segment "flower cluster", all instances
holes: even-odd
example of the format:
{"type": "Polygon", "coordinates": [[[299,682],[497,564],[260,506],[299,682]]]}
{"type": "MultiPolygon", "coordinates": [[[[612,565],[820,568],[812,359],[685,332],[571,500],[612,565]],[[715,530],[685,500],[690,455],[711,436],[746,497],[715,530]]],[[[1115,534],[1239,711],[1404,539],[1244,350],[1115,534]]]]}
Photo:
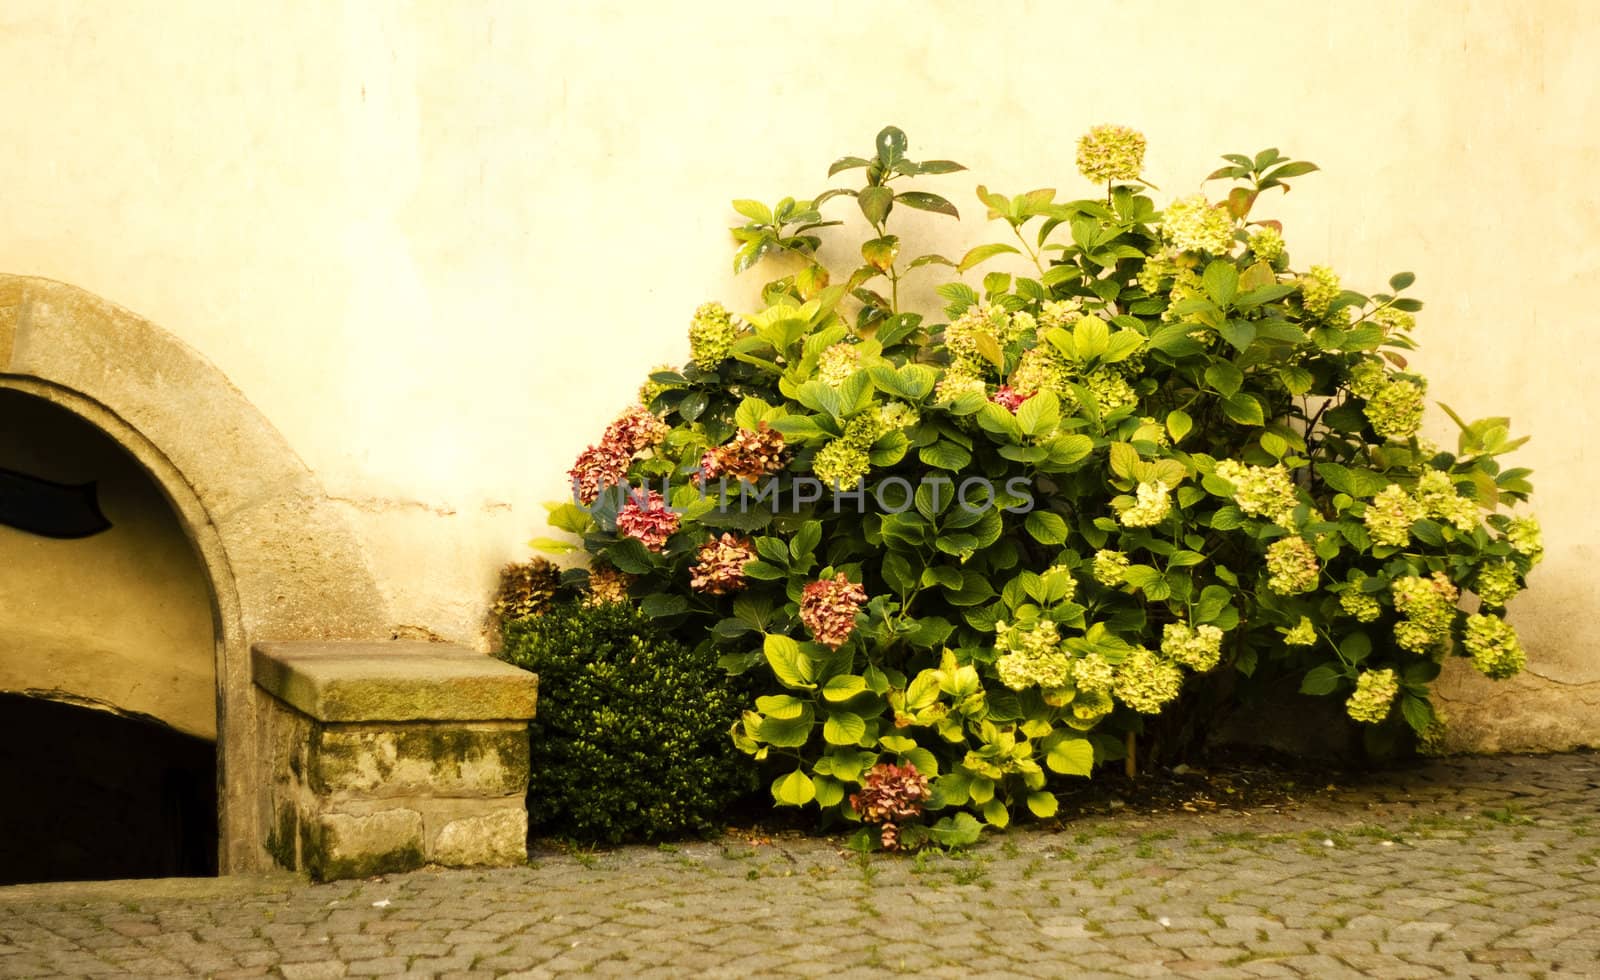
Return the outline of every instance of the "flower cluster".
{"type": "Polygon", "coordinates": [[[870,459],[867,450],[852,445],[846,439],[838,439],[830,442],[817,452],[813,460],[812,467],[815,475],[830,487],[853,487],[870,472],[870,459]]]}
{"type": "Polygon", "coordinates": [[[953,402],[965,395],[975,393],[980,396],[986,396],[986,385],[981,374],[958,362],[950,366],[935,387],[935,400],[942,403],[953,402]]]}
{"type": "Polygon", "coordinates": [[[719,537],[711,539],[696,552],[696,562],[690,569],[690,587],[696,591],[719,595],[740,591],[746,587],[745,566],[758,558],[751,541],[729,533],[724,533],[719,537]]]}
{"type": "Polygon", "coordinates": [[[739,332],[731,314],[718,302],[709,302],[697,308],[689,329],[690,353],[691,360],[703,370],[712,370],[728,356],[739,332]]]}
{"type": "Polygon", "coordinates": [[[632,455],[620,447],[603,441],[600,445],[587,447],[578,457],[569,473],[575,497],[584,504],[593,504],[606,488],[620,484],[625,478],[632,460],[632,455]]]}
{"type": "Polygon", "coordinates": [[[1124,552],[1102,549],[1097,551],[1093,559],[1092,570],[1093,577],[1100,583],[1108,587],[1118,586],[1124,581],[1126,569],[1132,564],[1124,552]]]}
{"type": "Polygon", "coordinates": [[[1100,653],[1089,653],[1073,662],[1071,670],[1072,681],[1080,693],[1106,693],[1113,689],[1115,682],[1115,669],[1100,653]]]}
{"type": "Polygon", "coordinates": [[[1215,475],[1233,485],[1235,503],[1244,514],[1251,516],[1264,516],[1275,524],[1288,528],[1293,526],[1293,515],[1298,502],[1294,485],[1287,469],[1280,464],[1269,467],[1252,466],[1228,459],[1216,463],[1215,475]]]}
{"type": "Polygon", "coordinates": [[[1342,290],[1339,276],[1326,266],[1312,266],[1307,274],[1299,280],[1303,306],[1308,313],[1319,318],[1327,316],[1342,290]]]}
{"type": "Polygon", "coordinates": [[[1468,616],[1463,644],[1475,668],[1490,678],[1503,679],[1520,672],[1526,664],[1526,657],[1514,629],[1500,617],[1491,613],[1468,616]]]}
{"type": "Polygon", "coordinates": [[[1316,553],[1310,544],[1302,537],[1295,535],[1276,540],[1266,549],[1266,563],[1270,576],[1267,584],[1269,589],[1281,595],[1292,595],[1313,591],[1317,586],[1320,568],[1316,553]]]}
{"type": "Polygon", "coordinates": [[[1007,385],[1001,385],[988,399],[1013,413],[1034,393],[1024,393],[1016,390],[1007,385]]]}
{"type": "MultiPolygon", "coordinates": [[[[639,403],[643,406],[648,406],[661,394],[666,391],[679,386],[668,382],[654,380],[647,377],[646,381],[641,386],[639,390],[639,403]]],[[[650,374],[676,372],[676,368],[670,364],[660,364],[651,369],[650,374]]]]}
{"type": "Polygon", "coordinates": [[[1081,312],[1081,301],[1074,297],[1061,300],[1052,300],[1042,303],[1038,317],[1038,324],[1048,328],[1056,328],[1069,329],[1085,315],[1081,312]]]}
{"type": "Polygon", "coordinates": [[[1487,607],[1504,607],[1521,589],[1516,569],[1510,562],[1500,561],[1481,566],[1472,589],[1487,607]]]}
{"type": "Polygon", "coordinates": [[[1393,669],[1381,669],[1362,672],[1357,679],[1356,688],[1346,703],[1347,714],[1355,721],[1372,724],[1381,723],[1388,715],[1399,689],[1399,682],[1393,669]]]}
{"type": "Polygon", "coordinates": [[[831,345],[823,351],[819,358],[817,378],[830,386],[837,387],[843,384],[858,368],[860,361],[860,346],[846,341],[831,345]]]}
{"type": "Polygon", "coordinates": [[[1280,231],[1273,226],[1263,225],[1249,235],[1248,247],[1258,260],[1271,264],[1276,262],[1285,253],[1285,242],[1280,231]]]}
{"type": "Polygon", "coordinates": [[[920,416],[916,409],[902,401],[890,401],[883,404],[878,410],[877,429],[884,433],[912,428],[920,422],[920,416]]]}
{"type": "Polygon", "coordinates": [[[1386,337],[1395,334],[1403,334],[1408,333],[1415,328],[1415,318],[1408,312],[1403,311],[1391,306],[1384,306],[1371,313],[1370,320],[1381,329],[1386,337]]]}
{"type": "Polygon", "coordinates": [[[1377,494],[1366,507],[1364,522],[1370,537],[1375,544],[1397,547],[1404,547],[1410,540],[1411,526],[1426,515],[1425,508],[1398,484],[1390,484],[1377,494]]]}
{"type": "Polygon", "coordinates": [[[1093,127],[1078,140],[1076,161],[1079,172],[1089,180],[1098,183],[1121,180],[1134,181],[1140,174],[1146,149],[1146,139],[1142,133],[1125,126],[1107,124],[1093,127]]]}
{"type": "Polygon", "coordinates": [[[919,816],[931,795],[929,781],[911,764],[878,763],[868,771],[863,781],[863,789],[850,797],[850,805],[861,819],[868,823],[881,823],[880,840],[885,850],[897,850],[899,846],[899,823],[919,816]]]}
{"type": "Polygon", "coordinates": [[[1374,357],[1365,357],[1354,363],[1348,370],[1346,385],[1353,394],[1364,399],[1373,399],[1388,384],[1388,372],[1381,360],[1374,357]]]}
{"type": "Polygon", "coordinates": [[[1366,403],[1363,410],[1375,433],[1386,439],[1407,439],[1416,434],[1424,414],[1423,389],[1413,381],[1401,379],[1387,382],[1366,403]]]}
{"type": "Polygon", "coordinates": [[[1505,533],[1506,539],[1513,549],[1528,559],[1530,567],[1541,563],[1544,553],[1541,528],[1537,520],[1531,517],[1519,517],[1511,520],[1505,533]]]}
{"type": "Polygon", "coordinates": [[[546,559],[535,559],[528,562],[508,564],[502,569],[499,588],[491,607],[492,616],[501,623],[542,614],[550,607],[560,587],[560,570],[546,559]]]}
{"type": "Polygon", "coordinates": [[[1225,207],[1211,205],[1201,193],[1173,201],[1163,213],[1163,234],[1179,251],[1207,252],[1220,255],[1228,253],[1234,245],[1235,220],[1225,207]]]}
{"type": "Polygon", "coordinates": [[[1164,626],[1161,651],[1166,657],[1195,671],[1203,673],[1215,667],[1220,660],[1223,631],[1216,626],[1204,625],[1193,627],[1180,623],[1169,623],[1164,626]]]}
{"type": "Polygon", "coordinates": [[[1071,683],[1072,661],[1061,648],[1059,630],[1056,623],[1050,620],[1040,620],[1031,623],[1008,624],[1003,621],[997,623],[995,630],[996,670],[1002,682],[1015,691],[1028,687],[1061,688],[1071,683]]]}
{"type": "Polygon", "coordinates": [[[606,566],[597,566],[590,570],[583,605],[592,607],[628,602],[630,588],[634,580],[634,576],[606,566]]]}
{"type": "Polygon", "coordinates": [[[679,528],[681,515],[669,509],[661,493],[654,490],[634,490],[629,493],[616,518],[616,527],[620,533],[638,540],[649,550],[657,552],[663,550],[667,541],[679,528]]]}
{"type": "Polygon", "coordinates": [[[1116,698],[1136,711],[1147,714],[1158,714],[1163,706],[1177,697],[1182,684],[1182,673],[1177,664],[1162,658],[1145,647],[1134,647],[1117,668],[1113,689],[1116,698]]]}
{"type": "Polygon", "coordinates": [[[1150,527],[1159,523],[1171,512],[1171,504],[1168,487],[1163,481],[1142,482],[1138,485],[1136,502],[1122,510],[1119,516],[1120,522],[1127,527],[1150,527]]]}
{"type": "Polygon", "coordinates": [[[1315,627],[1309,617],[1301,616],[1299,622],[1285,633],[1283,642],[1290,646],[1314,646],[1317,641],[1315,627]]]}
{"type": "Polygon", "coordinates": [[[1011,336],[1013,328],[1012,318],[1002,306],[975,304],[967,308],[944,329],[944,340],[953,361],[967,369],[970,373],[980,376],[993,369],[993,365],[983,352],[991,346],[998,351],[1011,336]]]}
{"type": "Polygon", "coordinates": [[[722,477],[754,483],[767,476],[780,472],[788,462],[783,434],[769,428],[765,422],[760,422],[755,430],[740,428],[729,443],[705,452],[700,462],[700,471],[706,481],[722,477]]]}
{"type": "Polygon", "coordinates": [[[855,628],[856,616],[868,598],[864,589],[860,584],[850,582],[844,572],[839,572],[832,578],[810,582],[803,588],[799,613],[800,619],[816,642],[836,651],[849,639],[855,628]]]}
{"type": "Polygon", "coordinates": [[[1463,531],[1470,531],[1477,527],[1479,522],[1479,511],[1475,502],[1457,493],[1455,485],[1449,474],[1440,470],[1429,468],[1420,476],[1415,496],[1428,516],[1440,519],[1463,531]]]}
{"type": "Polygon", "coordinates": [[[1405,616],[1395,625],[1394,633],[1398,646],[1415,653],[1424,653],[1440,649],[1448,642],[1450,629],[1454,622],[1459,592],[1444,573],[1436,572],[1429,578],[1406,576],[1394,580],[1390,585],[1395,608],[1405,616]]]}
{"type": "Polygon", "coordinates": [[[1340,604],[1345,613],[1362,622],[1373,622],[1382,614],[1382,605],[1376,596],[1362,591],[1358,586],[1354,586],[1340,593],[1340,604]]]}

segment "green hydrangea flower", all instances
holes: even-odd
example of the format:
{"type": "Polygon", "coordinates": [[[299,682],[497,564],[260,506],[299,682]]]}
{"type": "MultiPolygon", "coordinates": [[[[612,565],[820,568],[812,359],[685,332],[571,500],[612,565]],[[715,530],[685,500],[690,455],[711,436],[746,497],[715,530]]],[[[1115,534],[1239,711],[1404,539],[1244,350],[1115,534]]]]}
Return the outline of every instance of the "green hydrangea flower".
{"type": "Polygon", "coordinates": [[[981,396],[987,396],[986,384],[982,377],[964,364],[958,363],[950,366],[935,387],[935,401],[942,403],[952,402],[966,394],[975,392],[981,396]]]}
{"type": "Polygon", "coordinates": [[[1077,146],[1077,168],[1089,180],[1096,183],[1105,183],[1118,180],[1129,181],[1137,179],[1141,170],[1146,149],[1146,139],[1140,132],[1125,126],[1107,124],[1094,126],[1079,139],[1077,146]]]}
{"type": "Polygon", "coordinates": [[[1410,540],[1410,529],[1415,522],[1425,516],[1425,508],[1397,484],[1391,484],[1376,495],[1366,507],[1364,523],[1373,543],[1395,547],[1404,547],[1410,540]]]}
{"type": "Polygon", "coordinates": [[[1302,297],[1302,304],[1307,312],[1318,318],[1327,317],[1333,304],[1342,291],[1340,279],[1330,268],[1323,266],[1312,266],[1308,273],[1299,280],[1302,297]]]}
{"type": "Polygon", "coordinates": [[[1162,658],[1145,647],[1135,646],[1116,669],[1113,692],[1118,700],[1141,714],[1158,714],[1163,706],[1177,697],[1181,689],[1182,675],[1178,665],[1162,658]]]}
{"type": "Polygon", "coordinates": [[[1434,573],[1433,577],[1406,576],[1394,580],[1390,586],[1395,608],[1405,615],[1394,627],[1396,643],[1403,649],[1419,654],[1440,650],[1446,645],[1457,613],[1455,605],[1460,593],[1443,573],[1434,573]]]}
{"type": "Polygon", "coordinates": [[[1115,680],[1115,672],[1113,667],[1100,653],[1089,653],[1074,662],[1072,666],[1072,680],[1080,692],[1108,692],[1112,690],[1115,680]]]}
{"type": "Polygon", "coordinates": [[[1387,718],[1399,689],[1398,679],[1393,670],[1387,669],[1364,671],[1358,676],[1356,688],[1346,703],[1347,714],[1356,721],[1375,725],[1387,718]]]}
{"type": "Polygon", "coordinates": [[[1302,616],[1297,624],[1292,628],[1285,632],[1284,643],[1291,646],[1314,646],[1318,640],[1314,625],[1308,617],[1302,616]]]}
{"type": "Polygon", "coordinates": [[[1351,392],[1361,398],[1370,400],[1378,395],[1388,383],[1388,372],[1381,359],[1373,357],[1364,357],[1349,368],[1346,385],[1351,392]]]}
{"type": "Polygon", "coordinates": [[[1100,368],[1090,372],[1081,382],[1093,396],[1102,416],[1107,415],[1127,406],[1136,405],[1139,399],[1134,389],[1120,373],[1110,368],[1100,368]]]}
{"type": "Polygon", "coordinates": [[[860,349],[858,345],[847,342],[840,342],[832,345],[824,350],[819,358],[817,378],[830,386],[839,387],[858,369],[860,360],[860,349]]]}
{"type": "Polygon", "coordinates": [[[1062,688],[1072,684],[1073,660],[1060,647],[1059,629],[1053,621],[1041,620],[1026,625],[1001,622],[996,624],[995,650],[1000,654],[995,663],[997,673],[1004,684],[1014,690],[1021,690],[1027,687],[1062,688]]]}
{"type": "Polygon", "coordinates": [[[853,446],[844,438],[829,441],[813,458],[813,473],[830,487],[852,488],[870,472],[869,456],[864,449],[853,446]]]}
{"type": "Polygon", "coordinates": [[[1506,532],[1506,539],[1513,549],[1528,559],[1530,567],[1541,563],[1544,552],[1542,541],[1542,530],[1538,521],[1532,517],[1519,517],[1511,520],[1506,532]]]}
{"type": "Polygon", "coordinates": [[[1269,572],[1268,589],[1282,595],[1293,595],[1312,591],[1317,587],[1320,567],[1315,551],[1304,538],[1297,535],[1279,539],[1267,547],[1266,564],[1269,572]]]}
{"type": "Polygon", "coordinates": [[[1271,264],[1283,256],[1285,249],[1285,241],[1279,230],[1271,226],[1261,226],[1248,237],[1248,247],[1258,260],[1271,264]]]}
{"type": "Polygon", "coordinates": [[[1345,612],[1360,622],[1373,622],[1382,614],[1382,604],[1373,594],[1363,592],[1358,588],[1350,588],[1340,594],[1340,604],[1345,612]]]}
{"type": "Polygon", "coordinates": [[[709,302],[697,308],[689,329],[691,360],[703,370],[712,370],[727,357],[737,336],[737,328],[730,313],[718,302],[709,302]]]}
{"type": "Polygon", "coordinates": [[[1080,302],[1076,297],[1063,300],[1048,301],[1042,304],[1037,320],[1039,324],[1046,328],[1055,328],[1070,329],[1083,315],[1080,302]]]}
{"type": "Polygon", "coordinates": [[[1280,464],[1271,467],[1249,466],[1234,460],[1222,460],[1217,463],[1214,471],[1216,476],[1233,485],[1235,502],[1243,513],[1252,516],[1262,516],[1282,527],[1290,528],[1294,527],[1294,512],[1299,502],[1291,476],[1286,468],[1280,464]]]}
{"type": "Polygon", "coordinates": [[[1162,229],[1164,237],[1181,251],[1203,252],[1225,256],[1234,246],[1235,220],[1226,208],[1211,205],[1203,194],[1196,194],[1172,202],[1164,212],[1162,229]]]}
{"type": "Polygon", "coordinates": [[[889,401],[881,406],[878,411],[878,427],[882,433],[908,429],[917,425],[920,420],[920,416],[916,409],[902,401],[889,401]]]}
{"type": "MultiPolygon", "coordinates": [[[[670,383],[651,380],[647,377],[646,381],[641,386],[639,390],[639,404],[647,408],[655,398],[664,392],[678,386],[670,383]]],[[[667,364],[662,364],[652,368],[649,374],[676,371],[675,365],[667,364]]]]}
{"type": "Polygon", "coordinates": [[[1206,672],[1214,668],[1220,660],[1223,630],[1211,625],[1201,625],[1193,628],[1183,623],[1169,623],[1164,626],[1161,652],[1168,658],[1197,672],[1206,672]]]}
{"type": "Polygon", "coordinates": [[[1171,504],[1168,487],[1161,480],[1153,483],[1141,482],[1136,491],[1136,502],[1122,510],[1119,516],[1120,522],[1127,527],[1149,527],[1160,523],[1171,511],[1171,504]]]}
{"type": "Polygon", "coordinates": [[[865,451],[872,446],[883,433],[881,416],[878,412],[864,411],[853,416],[846,421],[843,434],[838,441],[852,448],[865,451]]]}
{"type": "Polygon", "coordinates": [[[1125,571],[1131,564],[1126,554],[1116,551],[1101,549],[1094,556],[1092,568],[1093,577],[1101,584],[1111,588],[1123,584],[1125,571]]]}
{"type": "Polygon", "coordinates": [[[1518,673],[1525,667],[1526,658],[1514,629],[1500,617],[1492,614],[1468,616],[1463,644],[1475,668],[1490,678],[1503,679],[1518,673]]]}
{"type": "Polygon", "coordinates": [[[1031,395],[1041,391],[1048,391],[1064,400],[1071,399],[1069,384],[1073,381],[1070,367],[1060,353],[1052,345],[1039,345],[1023,353],[1009,380],[1010,387],[1021,395],[1031,395]]]}
{"type": "Polygon", "coordinates": [[[1476,528],[1479,522],[1479,509],[1474,501],[1460,495],[1451,476],[1443,471],[1429,468],[1424,471],[1419,480],[1415,496],[1428,515],[1440,519],[1462,531],[1470,531],[1476,528]]]}
{"type": "Polygon", "coordinates": [[[1365,404],[1363,411],[1376,433],[1383,438],[1403,440],[1415,435],[1419,428],[1424,412],[1423,389],[1413,381],[1402,379],[1388,382],[1365,404]]]}
{"type": "Polygon", "coordinates": [[[1403,334],[1408,333],[1415,328],[1415,318],[1409,313],[1387,305],[1371,313],[1371,320],[1382,329],[1386,337],[1395,334],[1403,334]]]}
{"type": "Polygon", "coordinates": [[[1473,589],[1485,605],[1493,607],[1504,607],[1521,589],[1516,568],[1510,562],[1498,561],[1489,563],[1480,568],[1473,589]]]}

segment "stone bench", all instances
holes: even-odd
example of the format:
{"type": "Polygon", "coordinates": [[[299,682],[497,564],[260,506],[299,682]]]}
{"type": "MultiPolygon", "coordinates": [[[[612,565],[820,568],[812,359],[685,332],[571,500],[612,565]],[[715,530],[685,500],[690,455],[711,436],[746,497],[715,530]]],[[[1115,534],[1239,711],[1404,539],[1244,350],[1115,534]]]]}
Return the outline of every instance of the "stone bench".
{"type": "Polygon", "coordinates": [[[456,866],[504,866],[525,863],[527,823],[525,799],[529,773],[528,721],[534,714],[538,681],[534,675],[458,645],[420,642],[306,641],[258,643],[252,649],[252,674],[257,687],[260,739],[257,750],[266,849],[281,866],[327,880],[411,870],[428,863],[456,866]]]}

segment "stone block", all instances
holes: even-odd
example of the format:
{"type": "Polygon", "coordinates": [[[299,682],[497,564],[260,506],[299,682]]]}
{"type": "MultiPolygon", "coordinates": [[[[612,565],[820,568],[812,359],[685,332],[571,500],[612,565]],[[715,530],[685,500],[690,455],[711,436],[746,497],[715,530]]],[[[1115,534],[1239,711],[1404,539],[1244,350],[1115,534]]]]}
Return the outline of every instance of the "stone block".
{"type": "Polygon", "coordinates": [[[345,725],[319,725],[311,748],[310,787],[317,794],[385,798],[420,795],[497,798],[519,793],[529,778],[529,744],[526,726],[519,723],[476,727],[415,724],[382,728],[345,725]]]}
{"type": "Polygon", "coordinates": [[[528,720],[534,716],[537,692],[536,675],[455,644],[399,641],[306,641],[255,644],[251,666],[256,685],[313,719],[328,722],[528,720]]]}
{"type": "Polygon", "coordinates": [[[414,810],[399,808],[367,814],[321,813],[305,829],[308,839],[302,842],[302,861],[307,871],[320,880],[369,876],[415,869],[424,863],[424,826],[421,814],[414,810]]]}
{"type": "Polygon", "coordinates": [[[478,816],[465,817],[448,822],[439,829],[430,849],[430,859],[436,863],[451,866],[505,866],[525,863],[527,858],[526,845],[528,820],[526,808],[518,798],[478,816]]]}

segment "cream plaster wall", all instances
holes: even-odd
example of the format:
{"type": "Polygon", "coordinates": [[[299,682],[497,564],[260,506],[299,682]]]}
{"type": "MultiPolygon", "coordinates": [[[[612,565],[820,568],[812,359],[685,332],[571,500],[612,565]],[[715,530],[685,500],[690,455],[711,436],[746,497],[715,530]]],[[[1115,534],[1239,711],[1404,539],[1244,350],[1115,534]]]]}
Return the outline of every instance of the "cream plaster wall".
{"type": "MultiPolygon", "coordinates": [[[[1472,414],[1505,413],[1534,438],[1519,460],[1536,468],[1550,557],[1514,614],[1550,684],[1600,684],[1600,649],[1584,627],[1600,614],[1600,587],[1589,573],[1600,539],[1585,483],[1597,470],[1585,438],[1600,419],[1589,393],[1596,366],[1586,321],[1600,287],[1600,210],[1590,176],[1600,164],[1600,118],[1592,60],[1600,28],[1584,2],[1250,4],[1229,12],[1185,2],[810,4],[160,2],[139,7],[58,0],[7,0],[0,8],[0,99],[9,138],[0,144],[0,270],[70,281],[154,320],[209,357],[284,434],[349,514],[399,626],[472,640],[496,568],[541,528],[539,501],[562,493],[562,469],[625,401],[648,366],[681,355],[688,313],[708,296],[747,305],[754,284],[728,275],[727,199],[815,193],[833,156],[863,150],[886,121],[908,130],[914,154],[958,158],[973,172],[929,180],[969,215],[961,227],[918,221],[952,252],[985,236],[971,186],[1081,188],[1071,162],[1076,135],[1096,121],[1126,122],[1149,134],[1148,176],[1169,195],[1191,191],[1219,154],[1276,145],[1325,167],[1258,211],[1285,219],[1297,264],[1331,263],[1351,285],[1376,287],[1394,270],[1417,272],[1432,395],[1472,414]]],[[[1600,742],[1594,708],[1571,737],[1600,742]]]]}

